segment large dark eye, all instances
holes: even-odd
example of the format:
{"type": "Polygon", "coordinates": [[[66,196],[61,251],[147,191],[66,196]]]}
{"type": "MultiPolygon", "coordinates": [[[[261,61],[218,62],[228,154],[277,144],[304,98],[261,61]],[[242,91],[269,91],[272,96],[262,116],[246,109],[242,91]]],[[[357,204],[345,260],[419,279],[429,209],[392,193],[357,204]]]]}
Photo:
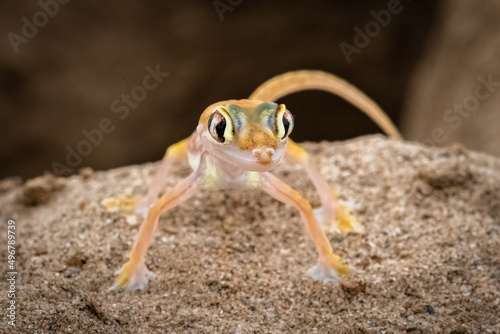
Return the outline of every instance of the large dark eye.
{"type": "Polygon", "coordinates": [[[286,134],[288,134],[288,131],[290,126],[290,122],[288,118],[283,115],[283,123],[284,129],[286,134]]]}
{"type": "Polygon", "coordinates": [[[278,114],[278,129],[279,135],[281,139],[285,139],[288,135],[289,136],[292,131],[294,126],[294,122],[292,114],[287,110],[285,109],[278,114]]]}
{"type": "Polygon", "coordinates": [[[226,142],[225,141],[225,137],[224,136],[226,128],[227,123],[225,118],[219,111],[215,111],[210,117],[208,123],[208,128],[209,132],[214,139],[222,143],[226,142]]]}

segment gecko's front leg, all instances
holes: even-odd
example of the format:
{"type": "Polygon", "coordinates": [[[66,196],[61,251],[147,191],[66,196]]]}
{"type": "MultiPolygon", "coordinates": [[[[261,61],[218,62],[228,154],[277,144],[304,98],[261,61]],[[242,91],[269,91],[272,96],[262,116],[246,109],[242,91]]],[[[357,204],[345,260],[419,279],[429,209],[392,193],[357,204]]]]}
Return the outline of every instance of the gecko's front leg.
{"type": "Polygon", "coordinates": [[[121,288],[131,291],[139,289],[143,290],[147,288],[148,278],[152,273],[148,271],[145,265],[145,257],[153,236],[154,231],[160,216],[165,211],[169,210],[182,203],[194,195],[199,187],[199,179],[202,174],[201,167],[199,168],[170,191],[157,200],[148,213],[140,228],[139,233],[131,251],[129,259],[122,267],[114,284],[110,289],[121,288]]]}
{"type": "Polygon", "coordinates": [[[319,256],[317,265],[309,269],[306,273],[314,279],[326,282],[331,281],[340,281],[340,275],[344,275],[348,273],[349,269],[347,265],[343,263],[340,257],[334,253],[331,245],[325,234],[319,225],[311,206],[308,201],[304,198],[296,191],[290,187],[285,183],[270,173],[266,172],[261,174],[261,179],[262,189],[272,197],[284,203],[292,206],[299,211],[306,230],[314,243],[319,256]]]}
{"type": "Polygon", "coordinates": [[[305,150],[289,139],[285,155],[285,159],[291,162],[298,163],[303,167],[317,190],[322,206],[314,210],[315,215],[318,220],[326,231],[343,233],[352,232],[364,233],[364,228],[351,213],[349,208],[339,202],[338,197],[332,188],[328,184],[325,178],[319,172],[316,168],[312,159],[305,150]]]}

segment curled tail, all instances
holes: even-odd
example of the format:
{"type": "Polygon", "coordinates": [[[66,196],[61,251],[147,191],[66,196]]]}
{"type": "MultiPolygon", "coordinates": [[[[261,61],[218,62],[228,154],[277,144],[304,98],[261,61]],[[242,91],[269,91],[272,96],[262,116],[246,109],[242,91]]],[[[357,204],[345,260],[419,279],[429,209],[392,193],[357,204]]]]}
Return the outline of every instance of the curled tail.
{"type": "Polygon", "coordinates": [[[327,91],[344,99],[361,110],[373,120],[388,136],[399,139],[403,138],[393,123],[379,105],[357,88],[346,81],[332,74],[320,71],[310,70],[296,71],[288,72],[274,77],[260,85],[251,95],[248,99],[253,99],[265,101],[274,101],[286,95],[304,90],[322,90],[327,91]]]}

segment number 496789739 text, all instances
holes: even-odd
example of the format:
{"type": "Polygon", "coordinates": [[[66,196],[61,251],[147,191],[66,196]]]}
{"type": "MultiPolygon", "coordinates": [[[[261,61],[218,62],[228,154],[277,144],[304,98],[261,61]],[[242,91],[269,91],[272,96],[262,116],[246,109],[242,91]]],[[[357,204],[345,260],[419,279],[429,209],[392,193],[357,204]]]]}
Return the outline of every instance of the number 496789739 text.
{"type": "Polygon", "coordinates": [[[7,229],[8,239],[7,238],[8,258],[8,264],[7,281],[9,282],[9,286],[7,294],[10,301],[9,300],[7,311],[8,312],[7,317],[11,320],[7,323],[12,326],[15,326],[16,316],[16,277],[17,273],[16,269],[15,252],[16,234],[15,232],[16,228],[14,219],[8,221],[7,229]]]}

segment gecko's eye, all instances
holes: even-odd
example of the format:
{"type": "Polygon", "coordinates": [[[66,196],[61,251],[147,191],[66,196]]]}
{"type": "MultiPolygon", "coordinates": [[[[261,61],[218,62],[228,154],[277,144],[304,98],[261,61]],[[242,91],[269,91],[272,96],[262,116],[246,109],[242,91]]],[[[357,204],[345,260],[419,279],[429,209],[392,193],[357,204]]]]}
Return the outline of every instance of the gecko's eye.
{"type": "Polygon", "coordinates": [[[210,116],[208,124],[209,128],[209,131],[212,137],[216,140],[222,143],[226,142],[225,141],[224,134],[226,127],[227,123],[225,117],[218,111],[216,111],[210,116]]]}
{"type": "Polygon", "coordinates": [[[286,109],[285,105],[281,104],[278,108],[279,109],[276,115],[277,119],[276,123],[277,125],[277,132],[278,136],[280,139],[284,139],[288,136],[289,136],[293,129],[294,125],[294,120],[292,115],[290,111],[286,109]]]}
{"type": "Polygon", "coordinates": [[[212,113],[209,119],[208,124],[208,130],[211,136],[220,143],[224,143],[226,140],[230,140],[232,136],[232,126],[231,121],[229,117],[225,111],[219,109],[212,113]]]}

